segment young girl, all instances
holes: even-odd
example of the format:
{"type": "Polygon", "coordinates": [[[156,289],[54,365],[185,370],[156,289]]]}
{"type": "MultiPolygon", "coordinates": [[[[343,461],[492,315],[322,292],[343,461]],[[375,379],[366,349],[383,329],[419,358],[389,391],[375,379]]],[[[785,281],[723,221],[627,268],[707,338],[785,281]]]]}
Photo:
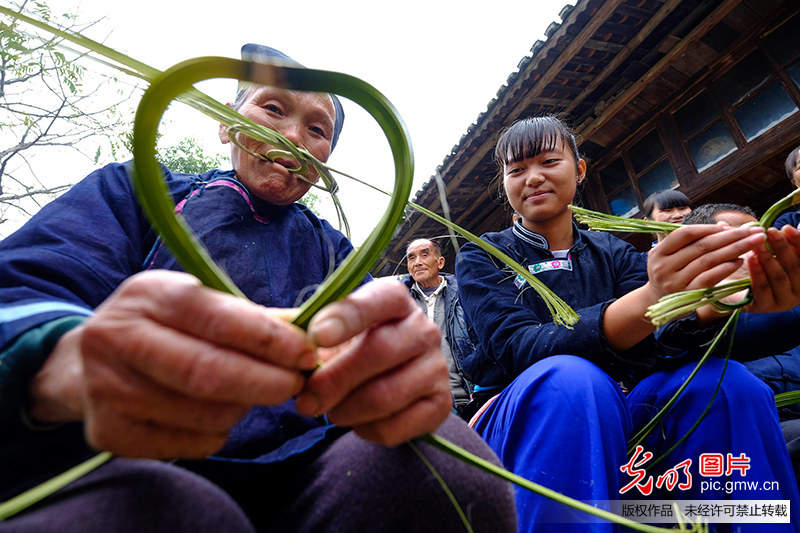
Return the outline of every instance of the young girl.
{"type": "MultiPolygon", "coordinates": [[[[754,280],[755,312],[776,301],[769,282],[779,283],[778,268],[792,284],[800,288],[800,263],[790,244],[800,249],[799,235],[769,237],[778,259],[773,259],[764,246],[765,234],[758,228],[733,229],[722,226],[688,226],[673,233],[650,253],[649,268],[633,247],[607,233],[578,230],[567,207],[586,174],[586,163],[579,158],[575,138],[557,118],[541,117],[519,121],[502,133],[495,152],[510,205],[521,215],[512,228],[482,236],[536,275],[581,315],[573,330],[555,325],[543,300],[520,278],[472,244],[463,247],[456,267],[463,308],[476,333],[479,348],[463,367],[483,392],[490,388],[499,393],[473,420],[474,427],[492,447],[508,469],[558,492],[605,508],[623,492],[626,498],[641,499],[648,492],[657,499],[698,500],[748,499],[791,500],[793,517],[800,501],[777,417],[772,392],[738,363],[728,362],[725,377],[714,404],[697,430],[636,484],[636,470],[649,467],[641,454],[630,468],[625,443],[675,392],[695,366],[683,347],[699,347],[713,337],[719,317],[707,308],[665,328],[656,340],[654,328],[644,316],[647,307],[664,295],[686,289],[713,286],[740,266],[739,256],[753,249],[749,264],[754,280]],[[731,477],[699,477],[700,454],[748,456],[747,480],[779,481],[779,492],[738,491],[732,496],[721,489],[700,493],[701,481],[742,480],[736,469],[731,477]],[[688,459],[693,463],[676,471],[685,490],[656,483],[658,475],[688,459]],[[639,383],[627,396],[617,382],[628,385],[639,383]]],[[[724,361],[712,358],[702,369],[663,422],[644,443],[644,450],[660,457],[690,429],[708,403],[720,377],[724,361]]],[[[610,524],[567,509],[525,490],[517,490],[519,531],[551,531],[550,522],[560,522],[559,531],[586,529],[584,522],[593,521],[595,530],[613,530],[610,524]]],[[[743,524],[742,531],[791,529],[791,524],[743,524]]]]}

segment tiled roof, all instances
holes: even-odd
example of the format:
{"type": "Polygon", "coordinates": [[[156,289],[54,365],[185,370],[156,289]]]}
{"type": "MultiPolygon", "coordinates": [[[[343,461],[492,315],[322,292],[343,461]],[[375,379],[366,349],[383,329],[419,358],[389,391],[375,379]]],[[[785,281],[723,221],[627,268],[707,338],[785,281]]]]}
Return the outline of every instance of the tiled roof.
{"type": "MultiPolygon", "coordinates": [[[[710,16],[723,16],[735,8],[742,0],[577,0],[574,6],[566,5],[560,13],[561,22],[553,22],[545,31],[546,41],[536,41],[531,48],[531,56],[524,56],[494,97],[436,169],[445,184],[452,220],[479,235],[488,230],[504,226],[509,215],[493,198],[495,189],[490,184],[496,172],[492,152],[498,131],[518,118],[560,112],[583,136],[582,150],[589,161],[599,155],[634,122],[658,105],[665,94],[671,94],[695,73],[671,69],[655,72],[663,58],[682,51],[696,26],[706,22],[710,16]],[[657,74],[646,90],[635,86],[645,73],[657,74]]],[[[445,228],[410,209],[389,247],[372,271],[380,276],[391,273],[395,264],[402,261],[405,244],[414,238],[446,234],[445,228]]],[[[431,177],[414,196],[412,201],[438,213],[441,209],[435,178],[431,177]]]]}

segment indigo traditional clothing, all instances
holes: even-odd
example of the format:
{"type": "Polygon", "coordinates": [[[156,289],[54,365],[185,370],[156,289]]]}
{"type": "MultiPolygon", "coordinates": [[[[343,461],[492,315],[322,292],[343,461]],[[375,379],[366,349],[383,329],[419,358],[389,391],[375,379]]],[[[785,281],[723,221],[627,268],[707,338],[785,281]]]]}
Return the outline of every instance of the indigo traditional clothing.
{"type": "MultiPolygon", "coordinates": [[[[495,387],[499,394],[473,422],[506,467],[535,482],[579,500],[605,507],[620,497],[645,498],[636,488],[621,496],[620,491],[634,478],[620,469],[627,464],[626,443],[677,390],[694,367],[697,353],[715,330],[693,327],[693,317],[679,321],[622,353],[615,352],[604,335],[603,318],[606,308],[616,299],[647,283],[646,261],[630,245],[606,233],[573,230],[574,243],[563,259],[555,259],[545,238],[526,229],[519,222],[511,228],[481,237],[520,263],[575,309],[581,317],[573,329],[555,325],[543,300],[525,282],[471,243],[463,247],[456,265],[462,306],[476,334],[477,354],[463,365],[469,377],[483,388],[495,387]],[[634,389],[626,395],[621,386],[634,389]]],[[[647,474],[655,477],[690,458],[693,483],[689,490],[651,491],[651,496],[660,499],[756,499],[789,500],[796,518],[800,499],[780,429],[772,393],[737,362],[729,362],[720,392],[697,430],[647,474]],[[747,479],[762,482],[778,481],[780,491],[728,495],[720,491],[701,493],[697,466],[701,453],[729,453],[750,457],[747,479]]],[[[716,387],[725,361],[713,359],[705,365],[664,420],[642,445],[657,457],[666,452],[700,416],[716,387]]],[[[519,531],[552,531],[554,521],[560,531],[585,531],[587,521],[596,532],[617,530],[613,525],[557,505],[526,490],[517,489],[519,531]]],[[[741,531],[795,531],[793,525],[743,524],[741,531]]],[[[730,531],[730,525],[720,525],[717,531],[730,531]]],[[[739,479],[736,472],[731,476],[715,479],[739,479]]]]}

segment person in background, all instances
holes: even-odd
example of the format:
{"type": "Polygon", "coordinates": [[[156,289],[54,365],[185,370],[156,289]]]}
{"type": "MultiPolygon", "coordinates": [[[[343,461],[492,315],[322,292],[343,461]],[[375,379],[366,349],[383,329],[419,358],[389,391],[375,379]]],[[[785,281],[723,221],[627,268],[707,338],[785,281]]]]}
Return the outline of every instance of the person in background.
{"type": "Polygon", "coordinates": [[[786,159],[784,168],[787,176],[795,187],[800,188],[800,145],[790,152],[786,159]]]}
{"type": "MultiPolygon", "coordinates": [[[[271,154],[275,147],[248,137],[238,138],[245,149],[231,143],[232,170],[212,170],[199,176],[165,172],[166,186],[182,217],[250,301],[206,288],[185,272],[149,225],[133,193],[129,164],[111,164],[91,174],[0,243],[0,484],[0,501],[20,493],[104,450],[117,456],[27,511],[0,523],[0,532],[79,531],[91,532],[306,531],[464,531],[456,510],[430,470],[404,442],[432,430],[495,462],[490,449],[457,417],[450,414],[450,395],[439,333],[399,283],[365,283],[358,291],[318,312],[306,332],[288,323],[295,307],[354,249],[346,238],[297,202],[318,178],[315,171],[296,176],[297,160],[271,154]],[[184,459],[178,465],[158,459],[184,459]]],[[[333,96],[242,83],[232,107],[251,120],[274,130],[324,162],[340,137],[344,113],[333,96]]],[[[421,445],[478,531],[516,531],[510,485],[421,445]]],[[[289,58],[272,48],[250,44],[242,48],[243,58],[289,58]]],[[[230,144],[227,126],[219,125],[220,142],[230,144]]]]}
{"type": "MultiPolygon", "coordinates": [[[[800,390],[800,344],[795,333],[800,325],[800,308],[796,307],[782,313],[750,314],[746,313],[741,315],[737,324],[731,355],[733,359],[743,362],[744,366],[768,385],[777,394],[800,390]]],[[[718,204],[706,204],[697,208],[684,219],[684,224],[716,224],[723,222],[733,227],[758,222],[755,212],[749,207],[726,203],[718,204]]],[[[793,466],[796,478],[800,481],[800,405],[794,404],[778,409],[781,426],[793,466]]],[[[727,279],[732,280],[747,277],[747,269],[741,269],[727,279]]],[[[736,295],[731,301],[739,300],[744,295],[736,295]]]]}
{"type": "Polygon", "coordinates": [[[442,272],[445,263],[440,244],[432,239],[417,239],[409,244],[406,251],[407,266],[409,273],[401,280],[408,288],[412,297],[419,305],[422,310],[437,326],[442,336],[441,349],[448,363],[450,378],[450,389],[453,397],[454,407],[460,416],[469,420],[471,413],[464,411],[471,400],[472,385],[464,376],[462,368],[463,361],[473,353],[475,349],[469,335],[459,298],[456,276],[442,272]]]}
{"type": "MultiPolygon", "coordinates": [[[[682,223],[684,217],[692,211],[691,203],[686,195],[676,190],[668,189],[651,194],[645,201],[642,210],[644,220],[652,220],[661,222],[682,223]]],[[[665,238],[665,234],[656,234],[656,240],[651,244],[654,246],[659,243],[665,238]]]]}
{"type": "Polygon", "coordinates": [[[722,222],[732,227],[740,227],[746,224],[758,222],[757,214],[750,207],[727,203],[716,203],[712,204],[705,204],[696,208],[684,218],[682,223],[685,225],[702,224],[715,224],[722,222]]]}

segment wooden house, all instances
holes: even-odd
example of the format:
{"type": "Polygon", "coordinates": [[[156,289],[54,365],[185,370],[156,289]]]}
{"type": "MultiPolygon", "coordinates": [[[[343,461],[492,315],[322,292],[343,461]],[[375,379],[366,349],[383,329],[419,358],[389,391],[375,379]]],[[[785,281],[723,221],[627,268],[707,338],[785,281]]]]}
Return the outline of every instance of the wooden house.
{"type": "MultiPolygon", "coordinates": [[[[493,99],[436,170],[445,184],[451,219],[476,235],[505,228],[510,224],[510,210],[497,196],[497,169],[491,155],[499,130],[518,119],[541,114],[559,114],[576,129],[588,167],[588,178],[576,201],[591,209],[626,216],[639,216],[643,201],[650,193],[671,187],[682,191],[697,205],[713,202],[732,202],[751,206],[759,213],[792,189],[783,169],[784,159],[800,140],[800,3],[796,0],[579,0],[559,13],[562,21],[547,28],[545,42],[537,41],[493,99]]],[[[436,236],[447,232],[441,225],[410,209],[390,245],[372,271],[379,276],[405,272],[404,247],[414,238],[436,236]]],[[[436,183],[432,177],[411,200],[441,214],[441,205],[436,183]]],[[[644,251],[649,241],[645,236],[622,236],[644,251]]],[[[454,252],[449,240],[442,240],[451,272],[454,252]]]]}

